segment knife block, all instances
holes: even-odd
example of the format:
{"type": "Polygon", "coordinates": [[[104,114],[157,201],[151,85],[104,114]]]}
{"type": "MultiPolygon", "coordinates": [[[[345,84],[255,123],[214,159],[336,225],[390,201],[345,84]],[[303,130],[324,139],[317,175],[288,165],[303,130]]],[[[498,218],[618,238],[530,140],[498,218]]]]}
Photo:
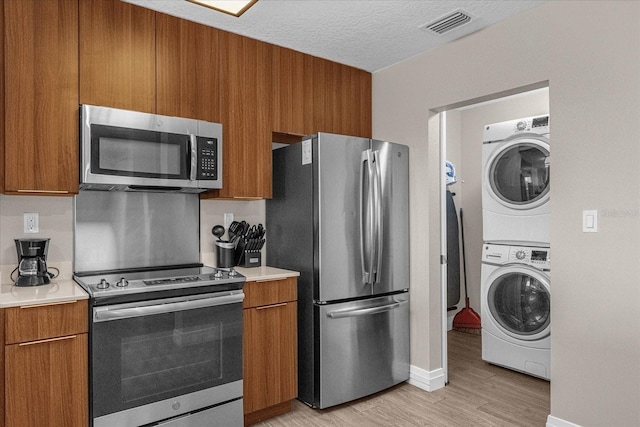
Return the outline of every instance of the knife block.
{"type": "Polygon", "coordinates": [[[238,266],[243,267],[256,267],[261,266],[261,250],[243,250],[239,261],[238,266]]]}

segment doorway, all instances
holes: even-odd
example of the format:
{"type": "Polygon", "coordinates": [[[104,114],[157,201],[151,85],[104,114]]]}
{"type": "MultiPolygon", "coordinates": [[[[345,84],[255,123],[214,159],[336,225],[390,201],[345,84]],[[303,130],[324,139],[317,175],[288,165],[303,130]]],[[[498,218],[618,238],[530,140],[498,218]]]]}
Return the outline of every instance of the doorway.
{"type": "Polygon", "coordinates": [[[445,257],[447,253],[447,232],[446,193],[448,189],[451,193],[459,228],[464,227],[464,241],[459,240],[460,252],[464,243],[465,261],[459,254],[459,299],[452,310],[451,302],[448,298],[447,264],[443,262],[441,271],[442,311],[442,363],[446,382],[449,378],[447,332],[452,329],[454,316],[464,307],[465,299],[464,283],[466,277],[470,307],[482,317],[481,306],[481,265],[483,240],[482,199],[483,174],[482,169],[482,154],[483,128],[487,124],[528,117],[549,114],[549,91],[548,86],[507,96],[497,96],[493,99],[479,103],[471,101],[462,106],[444,111],[440,114],[441,190],[441,253],[445,257]],[[456,173],[456,182],[447,187],[445,161],[449,161],[455,165],[456,173]],[[460,212],[462,208],[464,224],[460,224],[460,212]]]}

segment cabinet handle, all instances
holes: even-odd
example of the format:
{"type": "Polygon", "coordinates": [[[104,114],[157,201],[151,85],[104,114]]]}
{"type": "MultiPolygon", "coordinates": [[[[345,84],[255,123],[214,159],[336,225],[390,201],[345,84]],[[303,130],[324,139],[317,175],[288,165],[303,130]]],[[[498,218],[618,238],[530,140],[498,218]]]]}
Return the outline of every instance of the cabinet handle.
{"type": "Polygon", "coordinates": [[[54,306],[58,305],[69,304],[73,304],[78,302],[78,300],[75,300],[71,301],[66,301],[50,303],[42,304],[37,304],[24,306],[20,306],[20,309],[26,309],[42,307],[54,306]]]}
{"type": "Polygon", "coordinates": [[[274,308],[282,306],[286,306],[288,303],[284,302],[286,303],[281,303],[265,306],[256,307],[257,310],[261,310],[265,309],[274,308]]]}
{"type": "Polygon", "coordinates": [[[256,280],[255,283],[260,283],[271,282],[284,280],[286,278],[271,278],[273,279],[268,279],[256,280]]]}
{"type": "Polygon", "coordinates": [[[19,346],[25,346],[44,343],[52,342],[70,339],[73,339],[77,337],[77,335],[71,335],[73,336],[69,336],[54,338],[41,340],[23,343],[20,343],[19,346]]]}
{"type": "Polygon", "coordinates": [[[59,190],[22,190],[18,189],[17,192],[20,193],[44,194],[70,194],[70,192],[69,191],[59,190]]]}

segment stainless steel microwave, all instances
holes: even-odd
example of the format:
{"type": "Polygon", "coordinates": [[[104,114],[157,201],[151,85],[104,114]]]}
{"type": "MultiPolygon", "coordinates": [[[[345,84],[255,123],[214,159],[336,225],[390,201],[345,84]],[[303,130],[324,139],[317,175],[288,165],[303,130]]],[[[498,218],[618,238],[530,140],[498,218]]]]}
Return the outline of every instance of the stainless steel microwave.
{"type": "Polygon", "coordinates": [[[90,105],[80,105],[80,189],[87,190],[151,191],[195,193],[222,188],[222,125],[205,121],[138,112],[90,105]]]}

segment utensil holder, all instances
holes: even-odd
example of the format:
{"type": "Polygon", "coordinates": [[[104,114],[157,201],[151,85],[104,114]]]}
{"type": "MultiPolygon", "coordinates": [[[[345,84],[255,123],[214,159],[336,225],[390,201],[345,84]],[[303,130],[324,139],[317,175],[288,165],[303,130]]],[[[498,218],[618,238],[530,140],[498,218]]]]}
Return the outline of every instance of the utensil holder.
{"type": "Polygon", "coordinates": [[[216,251],[216,264],[218,268],[230,268],[235,266],[234,257],[234,245],[230,243],[221,241],[215,241],[216,251]]]}

